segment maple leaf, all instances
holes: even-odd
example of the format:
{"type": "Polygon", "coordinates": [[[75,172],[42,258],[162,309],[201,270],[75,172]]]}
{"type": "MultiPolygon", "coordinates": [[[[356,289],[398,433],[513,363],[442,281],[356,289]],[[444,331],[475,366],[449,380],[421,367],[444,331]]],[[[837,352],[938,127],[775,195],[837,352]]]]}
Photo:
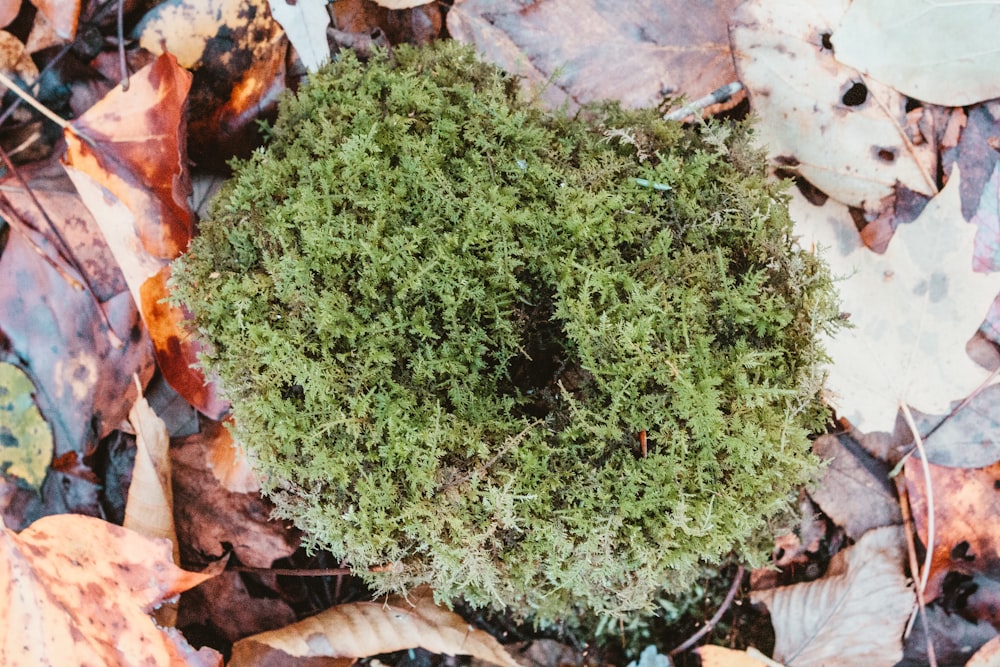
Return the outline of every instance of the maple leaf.
{"type": "Polygon", "coordinates": [[[813,242],[830,265],[834,275],[843,278],[838,284],[842,310],[848,312],[851,327],[842,329],[824,342],[832,360],[827,385],[837,412],[863,431],[892,431],[900,400],[924,413],[945,414],[954,400],[964,398],[989,377],[989,372],[974,363],[965,352],[966,341],[977,331],[1000,287],[1000,274],[975,273],[972,264],[976,227],[963,221],[959,202],[960,178],[957,166],[946,187],[932,200],[917,220],[898,229],[884,256],[866,249],[849,217],[830,216],[827,209],[809,209],[794,199],[791,206],[796,229],[806,243],[813,242]]]}
{"type": "Polygon", "coordinates": [[[829,0],[821,4],[806,0],[752,0],[741,5],[734,16],[730,32],[737,71],[750,96],[754,112],[759,116],[756,133],[778,165],[801,176],[831,197],[846,204],[864,208],[866,212],[878,212],[899,186],[928,197],[937,191],[932,177],[938,161],[933,146],[928,141],[918,145],[899,130],[907,126],[905,97],[877,81],[863,81],[859,72],[836,61],[827,40],[850,3],[846,0],[829,0]]]}
{"type": "Polygon", "coordinates": [[[211,649],[194,650],[179,633],[158,628],[148,614],[165,601],[215,575],[221,566],[201,574],[184,571],[172,564],[170,541],[147,538],[126,529],[92,517],[65,514],[41,518],[18,535],[0,525],[0,628],[0,664],[13,666],[51,664],[141,665],[221,665],[221,656],[211,649]]]}

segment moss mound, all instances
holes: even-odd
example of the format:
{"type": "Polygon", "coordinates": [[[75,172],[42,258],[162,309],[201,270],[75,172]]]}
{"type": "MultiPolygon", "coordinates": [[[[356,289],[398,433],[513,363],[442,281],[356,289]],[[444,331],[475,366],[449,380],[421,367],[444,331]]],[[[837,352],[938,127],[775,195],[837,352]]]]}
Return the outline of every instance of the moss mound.
{"type": "Polygon", "coordinates": [[[237,438],[250,449],[277,510],[306,531],[312,543],[344,558],[373,585],[392,591],[429,581],[443,599],[461,595],[474,604],[510,607],[546,619],[569,613],[574,605],[607,614],[646,607],[657,589],[682,590],[699,567],[735,552],[756,563],[763,555],[753,539],[818,466],[808,452],[807,433],[821,427],[825,414],[818,401],[816,334],[834,315],[829,277],[813,256],[795,248],[781,191],[765,180],[763,159],[748,147],[745,128],[716,125],[694,132],[658,120],[655,113],[589,109],[587,120],[542,112],[518,96],[518,83],[452,42],[425,49],[401,48],[363,64],[346,54],[284,103],[267,148],[238,166],[187,254],[174,267],[175,299],[186,304],[211,351],[203,359],[233,403],[237,438]]]}

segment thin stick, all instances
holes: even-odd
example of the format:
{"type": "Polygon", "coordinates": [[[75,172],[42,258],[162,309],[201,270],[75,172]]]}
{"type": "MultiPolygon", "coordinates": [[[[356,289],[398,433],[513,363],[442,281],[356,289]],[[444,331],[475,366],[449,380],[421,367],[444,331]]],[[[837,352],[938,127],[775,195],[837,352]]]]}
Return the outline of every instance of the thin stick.
{"type": "Polygon", "coordinates": [[[721,606],[713,616],[706,624],[687,640],[680,645],[669,652],[668,655],[673,656],[687,650],[693,646],[705,635],[712,630],[731,605],[740,587],[745,570],[743,566],[739,565],[734,580],[721,606]]]}
{"type": "Polygon", "coordinates": [[[120,65],[121,82],[122,90],[126,92],[129,88],[129,75],[125,53],[123,19],[123,12],[124,0],[118,0],[117,7],[117,27],[118,49],[120,65]]]}
{"type": "MultiPolygon", "coordinates": [[[[915,575],[918,571],[918,566],[913,534],[913,523],[906,484],[904,479],[897,476],[894,481],[897,489],[904,526],[904,534],[906,541],[910,571],[915,575]]],[[[904,638],[908,637],[912,628],[915,619],[918,614],[925,634],[926,648],[930,667],[936,667],[936,657],[925,612],[926,604],[923,591],[918,585],[916,589],[917,605],[916,614],[911,614],[904,634],[904,638]]]]}
{"type": "Polygon", "coordinates": [[[925,559],[923,570],[920,574],[920,580],[919,585],[921,593],[925,591],[932,561],[935,541],[935,517],[933,492],[928,461],[922,438],[916,426],[912,415],[906,403],[901,401],[900,405],[907,424],[911,430],[917,448],[920,454],[922,470],[926,489],[927,507],[927,539],[925,559]]]}
{"type": "Polygon", "coordinates": [[[34,108],[47,118],[65,130],[72,130],[70,123],[57,115],[20,88],[17,84],[0,71],[0,83],[9,88],[12,92],[34,108]]]}
{"type": "Polygon", "coordinates": [[[731,98],[744,88],[740,82],[732,82],[721,87],[709,94],[665,115],[664,120],[680,121],[708,107],[725,101],[731,98]]]}

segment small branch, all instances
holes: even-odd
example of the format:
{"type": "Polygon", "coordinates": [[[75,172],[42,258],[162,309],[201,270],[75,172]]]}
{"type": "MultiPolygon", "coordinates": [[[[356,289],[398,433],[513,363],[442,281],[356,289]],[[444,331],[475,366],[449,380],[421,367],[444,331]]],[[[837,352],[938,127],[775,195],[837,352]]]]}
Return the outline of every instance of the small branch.
{"type": "Polygon", "coordinates": [[[720,620],[732,603],[740,587],[745,570],[743,566],[739,565],[734,580],[723,603],[714,615],[706,624],[687,640],[680,645],[669,652],[668,655],[673,656],[689,649],[697,643],[702,637],[710,632],[720,620]]]}
{"type": "Polygon", "coordinates": [[[13,81],[0,71],[0,83],[9,88],[12,92],[38,111],[47,118],[65,130],[72,130],[70,123],[53,112],[39,102],[32,96],[24,91],[13,81]]]}

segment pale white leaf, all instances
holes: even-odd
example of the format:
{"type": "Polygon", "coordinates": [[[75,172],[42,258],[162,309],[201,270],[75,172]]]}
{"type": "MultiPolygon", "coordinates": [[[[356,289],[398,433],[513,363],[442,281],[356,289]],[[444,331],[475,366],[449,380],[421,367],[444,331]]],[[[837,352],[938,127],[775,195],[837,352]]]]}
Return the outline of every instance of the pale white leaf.
{"type": "Polygon", "coordinates": [[[904,94],[923,101],[946,106],[965,106],[1000,97],[1000,46],[996,37],[1000,23],[1000,3],[995,1],[969,2],[962,0],[854,0],[832,37],[837,59],[841,62],[864,72],[904,94]]]}
{"type": "Polygon", "coordinates": [[[848,0],[829,0],[819,3],[808,0],[751,0],[743,4],[732,19],[731,36],[737,69],[759,120],[757,133],[772,159],[785,168],[799,174],[835,200],[876,212],[882,199],[892,194],[897,184],[921,194],[932,195],[937,190],[927,165],[935,164],[934,148],[927,143],[916,145],[907,139],[901,128],[906,126],[906,98],[876,81],[863,82],[859,72],[838,62],[824,43],[847,9],[848,0]]]}
{"type": "Polygon", "coordinates": [[[775,632],[774,658],[790,667],[816,667],[830,665],[864,665],[868,667],[891,667],[903,657],[902,635],[915,601],[915,595],[902,571],[905,554],[902,527],[894,526],[875,529],[865,534],[857,543],[834,558],[825,577],[816,581],[778,588],[751,594],[752,602],[765,604],[769,609],[775,632]]]}
{"type": "Polygon", "coordinates": [[[307,70],[313,72],[317,70],[331,58],[326,31],[330,21],[326,8],[327,0],[268,0],[271,14],[284,30],[307,70]]]}
{"type": "Polygon", "coordinates": [[[900,400],[928,414],[946,414],[952,401],[964,399],[990,376],[988,371],[974,363],[965,350],[966,343],[977,331],[1000,287],[1000,274],[974,273],[972,266],[976,226],[965,222],[960,210],[960,176],[956,166],[946,187],[932,200],[915,222],[900,226],[883,256],[866,249],[845,208],[828,205],[819,209],[797,199],[790,206],[802,243],[817,245],[836,276],[842,278],[838,284],[842,311],[849,314],[850,328],[842,329],[824,342],[832,360],[827,385],[836,411],[863,431],[892,431],[900,400]]]}

